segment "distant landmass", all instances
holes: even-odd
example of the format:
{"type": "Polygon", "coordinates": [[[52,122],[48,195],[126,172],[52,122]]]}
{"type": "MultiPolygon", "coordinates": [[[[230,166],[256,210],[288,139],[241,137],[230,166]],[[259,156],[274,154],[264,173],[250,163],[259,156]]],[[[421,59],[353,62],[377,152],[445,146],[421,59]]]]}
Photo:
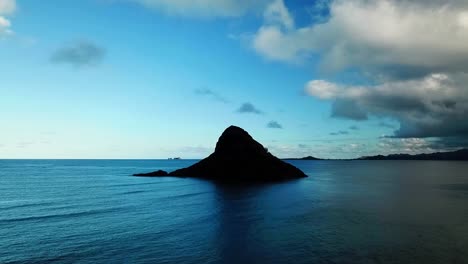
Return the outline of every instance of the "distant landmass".
{"type": "MultiPolygon", "coordinates": [[[[394,154],[386,155],[366,156],[355,159],[345,159],[348,160],[432,160],[451,161],[449,160],[458,161],[468,161],[468,149],[462,149],[457,151],[447,152],[440,152],[425,154],[413,154],[415,155],[407,154],[394,154]]],[[[322,159],[311,156],[300,158],[289,158],[284,160],[328,160],[326,159],[322,159]]]]}
{"type": "Polygon", "coordinates": [[[303,172],[294,166],[275,157],[263,146],[252,138],[246,131],[241,128],[234,126],[230,126],[221,135],[216,145],[215,151],[211,155],[197,163],[189,167],[177,170],[169,173],[165,171],[161,170],[149,173],[144,173],[136,174],[133,176],[161,177],[167,176],[205,178],[216,181],[248,183],[253,182],[261,182],[282,181],[307,177],[303,172]]]}
{"type": "Polygon", "coordinates": [[[457,151],[449,152],[439,152],[427,154],[418,154],[414,155],[406,154],[393,154],[384,156],[384,155],[371,156],[361,157],[356,160],[453,160],[468,161],[468,149],[462,149],[457,151]]]}
{"type": "Polygon", "coordinates": [[[283,160],[324,160],[322,159],[311,156],[306,156],[308,157],[298,158],[287,158],[283,160]]]}

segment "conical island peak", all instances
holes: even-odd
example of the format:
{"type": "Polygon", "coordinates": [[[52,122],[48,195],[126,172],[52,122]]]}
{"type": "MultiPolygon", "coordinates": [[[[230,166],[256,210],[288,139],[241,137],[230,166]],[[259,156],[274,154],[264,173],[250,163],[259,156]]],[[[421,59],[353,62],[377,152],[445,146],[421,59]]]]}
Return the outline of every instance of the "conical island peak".
{"type": "Polygon", "coordinates": [[[152,173],[142,174],[135,174],[135,176],[165,176],[192,177],[208,179],[216,181],[235,182],[241,182],[245,183],[252,182],[263,182],[282,181],[307,177],[303,172],[294,166],[281,160],[270,153],[258,142],[250,136],[248,132],[241,128],[236,126],[229,126],[221,135],[216,145],[215,152],[206,158],[191,166],[168,173],[160,170],[152,173]]]}

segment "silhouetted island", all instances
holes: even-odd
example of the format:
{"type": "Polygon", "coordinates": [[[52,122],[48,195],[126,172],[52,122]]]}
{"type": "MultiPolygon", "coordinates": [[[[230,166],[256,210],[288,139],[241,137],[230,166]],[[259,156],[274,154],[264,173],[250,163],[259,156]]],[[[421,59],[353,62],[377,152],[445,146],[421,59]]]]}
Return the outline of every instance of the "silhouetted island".
{"type": "Polygon", "coordinates": [[[168,172],[167,172],[163,170],[160,170],[156,171],[149,173],[134,174],[133,176],[139,176],[152,177],[161,176],[159,177],[165,176],[169,176],[168,172]]]}
{"type": "Polygon", "coordinates": [[[283,160],[324,160],[322,159],[311,156],[306,156],[308,157],[298,158],[287,158],[283,160]]]}
{"type": "Polygon", "coordinates": [[[439,152],[427,154],[418,154],[414,155],[406,154],[393,154],[385,156],[381,155],[373,156],[361,157],[356,160],[442,160],[447,160],[447,161],[451,160],[458,161],[456,160],[463,161],[468,161],[468,149],[462,149],[457,151],[449,152],[439,152]]]}
{"type": "Polygon", "coordinates": [[[271,154],[261,144],[256,141],[243,129],[235,126],[230,126],[221,135],[216,145],[215,151],[211,155],[197,163],[189,167],[177,170],[170,173],[161,170],[150,173],[136,174],[133,176],[164,176],[191,177],[209,179],[217,181],[238,182],[244,183],[255,182],[262,182],[281,181],[307,177],[303,172],[294,166],[279,159],[271,154]]]}

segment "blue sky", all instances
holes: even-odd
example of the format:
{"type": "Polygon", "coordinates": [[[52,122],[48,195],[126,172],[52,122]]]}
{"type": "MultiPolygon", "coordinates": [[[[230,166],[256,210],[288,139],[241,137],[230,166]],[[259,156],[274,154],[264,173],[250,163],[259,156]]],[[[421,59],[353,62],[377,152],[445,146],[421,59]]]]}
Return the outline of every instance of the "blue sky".
{"type": "Polygon", "coordinates": [[[241,126],[279,157],[291,157],[311,155],[327,158],[346,158],[372,154],[400,152],[415,153],[464,147],[468,126],[462,124],[468,112],[467,75],[464,70],[468,64],[468,47],[460,43],[468,39],[468,11],[466,3],[454,1],[449,6],[439,1],[375,1],[295,1],[269,0],[260,1],[212,0],[199,1],[137,0],[29,1],[0,0],[0,158],[165,158],[169,157],[200,158],[211,152],[220,133],[231,124],[241,126]],[[442,44],[440,39],[448,40],[451,44],[442,44]],[[436,19],[429,19],[438,10],[436,19]],[[420,39],[413,39],[420,32],[420,39]]]}

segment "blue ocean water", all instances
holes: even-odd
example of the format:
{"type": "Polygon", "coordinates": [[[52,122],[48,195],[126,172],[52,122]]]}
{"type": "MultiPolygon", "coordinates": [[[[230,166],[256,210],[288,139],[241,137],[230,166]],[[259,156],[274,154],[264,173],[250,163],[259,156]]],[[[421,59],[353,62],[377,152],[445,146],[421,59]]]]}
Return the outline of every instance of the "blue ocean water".
{"type": "Polygon", "coordinates": [[[309,178],[284,183],[252,186],[225,186],[202,180],[181,178],[142,178],[129,176],[134,173],[162,169],[171,171],[194,163],[188,160],[0,160],[0,263],[261,263],[468,263],[468,162],[400,161],[297,161],[291,162],[308,174],[309,178]]]}

